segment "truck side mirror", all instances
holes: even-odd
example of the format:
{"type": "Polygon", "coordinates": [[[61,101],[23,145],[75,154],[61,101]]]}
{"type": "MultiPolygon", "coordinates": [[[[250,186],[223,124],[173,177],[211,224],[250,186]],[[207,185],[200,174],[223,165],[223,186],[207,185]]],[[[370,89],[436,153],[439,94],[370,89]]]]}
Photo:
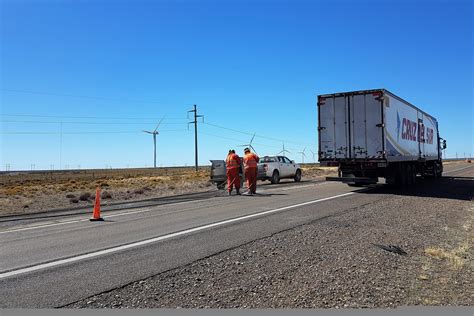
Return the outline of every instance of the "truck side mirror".
{"type": "Polygon", "coordinates": [[[293,160],[290,161],[292,162],[290,163],[295,164],[295,161],[293,160]]]}
{"type": "Polygon", "coordinates": [[[446,149],[447,147],[446,140],[443,140],[442,149],[446,149]]]}

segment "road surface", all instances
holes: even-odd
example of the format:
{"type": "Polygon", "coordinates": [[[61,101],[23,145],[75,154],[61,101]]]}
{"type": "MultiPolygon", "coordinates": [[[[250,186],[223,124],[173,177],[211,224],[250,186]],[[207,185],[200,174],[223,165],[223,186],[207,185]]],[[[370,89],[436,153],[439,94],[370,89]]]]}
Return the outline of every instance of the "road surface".
{"type": "MultiPolygon", "coordinates": [[[[175,201],[169,200],[167,204],[155,205],[130,205],[119,210],[102,212],[105,222],[89,222],[89,215],[69,214],[52,218],[30,216],[23,220],[17,217],[10,221],[3,219],[0,223],[0,307],[5,308],[19,307],[30,308],[63,306],[97,294],[121,287],[134,281],[146,278],[267,236],[304,224],[345,212],[356,207],[373,203],[383,198],[378,190],[384,190],[383,186],[368,188],[353,188],[336,182],[304,182],[284,184],[279,186],[260,186],[257,196],[227,196],[222,192],[209,192],[195,198],[175,201]]],[[[464,177],[471,181],[474,176],[474,166],[463,164],[452,164],[445,168],[445,179],[464,177]]]]}

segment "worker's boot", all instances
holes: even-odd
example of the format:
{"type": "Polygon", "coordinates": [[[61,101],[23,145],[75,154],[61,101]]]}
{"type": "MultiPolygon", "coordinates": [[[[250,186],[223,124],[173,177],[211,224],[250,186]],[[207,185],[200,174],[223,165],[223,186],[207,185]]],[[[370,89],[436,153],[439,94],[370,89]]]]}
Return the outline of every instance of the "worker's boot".
{"type": "Polygon", "coordinates": [[[241,195],[240,190],[241,189],[236,189],[236,193],[237,195],[241,195]]]}
{"type": "Polygon", "coordinates": [[[233,191],[228,191],[228,196],[231,196],[231,192],[233,191]]]}

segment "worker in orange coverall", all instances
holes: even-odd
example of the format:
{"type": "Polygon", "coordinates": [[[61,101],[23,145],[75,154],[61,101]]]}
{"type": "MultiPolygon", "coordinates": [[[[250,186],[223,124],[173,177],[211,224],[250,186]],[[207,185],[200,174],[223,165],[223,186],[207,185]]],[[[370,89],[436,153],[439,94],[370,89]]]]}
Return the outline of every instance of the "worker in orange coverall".
{"type": "Polygon", "coordinates": [[[240,158],[235,152],[235,150],[229,150],[228,157],[227,155],[226,162],[226,169],[228,188],[228,196],[229,194],[230,196],[234,186],[235,186],[237,194],[238,195],[240,195],[240,178],[239,173],[241,162],[240,158]]]}
{"type": "Polygon", "coordinates": [[[251,152],[249,148],[245,148],[244,151],[245,154],[243,159],[244,165],[244,172],[247,183],[248,190],[248,194],[253,195],[251,194],[256,194],[257,171],[257,163],[259,162],[259,158],[256,154],[251,152]]]}

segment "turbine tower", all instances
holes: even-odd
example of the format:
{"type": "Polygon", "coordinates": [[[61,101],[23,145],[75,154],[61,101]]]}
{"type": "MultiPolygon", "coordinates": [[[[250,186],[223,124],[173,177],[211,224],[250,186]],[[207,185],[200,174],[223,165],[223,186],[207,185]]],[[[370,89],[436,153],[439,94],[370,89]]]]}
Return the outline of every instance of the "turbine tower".
{"type": "Polygon", "coordinates": [[[311,150],[310,150],[312,154],[313,158],[313,163],[315,163],[315,156],[316,154],[311,150]]]}
{"type": "Polygon", "coordinates": [[[305,153],[306,147],[304,147],[303,151],[297,153],[301,153],[302,155],[302,163],[304,163],[304,158],[306,157],[305,153]]]}
{"type": "Polygon", "coordinates": [[[158,128],[163,120],[165,118],[163,117],[159,122],[154,131],[153,132],[149,131],[143,130],[143,132],[148,133],[153,135],[154,151],[154,168],[156,168],[156,135],[159,135],[158,128]]]}

